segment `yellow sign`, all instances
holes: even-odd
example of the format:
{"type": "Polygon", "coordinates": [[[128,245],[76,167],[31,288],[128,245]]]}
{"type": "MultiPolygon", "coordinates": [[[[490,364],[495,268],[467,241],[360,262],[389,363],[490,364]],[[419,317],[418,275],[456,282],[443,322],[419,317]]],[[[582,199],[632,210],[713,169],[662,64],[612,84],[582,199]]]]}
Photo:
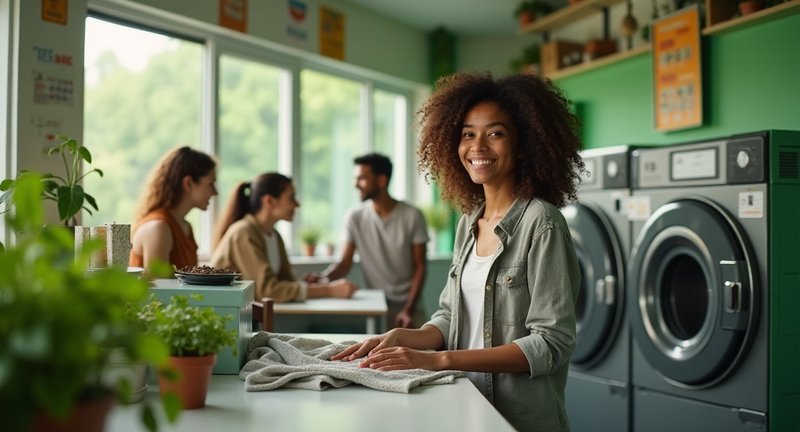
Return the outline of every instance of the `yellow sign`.
{"type": "Polygon", "coordinates": [[[345,18],[343,14],[323,6],[320,6],[320,19],[319,38],[320,54],[340,60],[344,60],[345,18]]]}
{"type": "Polygon", "coordinates": [[[42,20],[64,25],[67,25],[68,11],[68,0],[42,0],[41,13],[42,20]]]}
{"type": "Polygon", "coordinates": [[[702,125],[703,120],[699,12],[697,4],[676,12],[653,23],[653,40],[654,100],[655,126],[657,131],[666,131],[689,128],[702,125]]]}

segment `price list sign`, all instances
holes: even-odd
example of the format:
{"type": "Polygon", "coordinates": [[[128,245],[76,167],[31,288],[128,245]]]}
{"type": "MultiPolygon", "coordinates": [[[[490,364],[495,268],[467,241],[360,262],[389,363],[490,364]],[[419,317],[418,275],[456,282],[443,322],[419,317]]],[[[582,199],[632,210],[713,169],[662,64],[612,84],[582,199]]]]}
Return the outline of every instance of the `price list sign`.
{"type": "Polygon", "coordinates": [[[659,131],[668,131],[701,126],[703,121],[700,39],[700,19],[697,4],[678,11],[654,22],[653,27],[653,44],[654,98],[655,128],[659,131]]]}

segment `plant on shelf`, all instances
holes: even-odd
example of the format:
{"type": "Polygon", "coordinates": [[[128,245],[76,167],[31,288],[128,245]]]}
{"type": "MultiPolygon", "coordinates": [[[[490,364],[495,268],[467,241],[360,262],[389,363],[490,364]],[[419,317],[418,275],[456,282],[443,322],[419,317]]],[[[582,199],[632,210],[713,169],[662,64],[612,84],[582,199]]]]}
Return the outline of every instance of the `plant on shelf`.
{"type": "Polygon", "coordinates": [[[744,16],[751,14],[760,10],[764,8],[764,0],[738,0],[738,9],[741,15],[744,16]]]}
{"type": "MultiPolygon", "coordinates": [[[[216,362],[216,353],[228,346],[236,350],[236,331],[226,329],[226,324],[233,316],[222,316],[216,313],[213,308],[190,305],[188,296],[173,296],[167,305],[152,297],[139,313],[140,319],[146,323],[148,332],[158,336],[166,343],[169,351],[168,368],[162,368],[159,372],[159,384],[162,395],[173,394],[177,396],[184,409],[204,408],[208,386],[213,367],[216,362]]],[[[201,295],[191,295],[192,299],[201,300],[201,295]]]]}
{"type": "Polygon", "coordinates": [[[544,16],[552,12],[553,8],[550,4],[542,0],[525,0],[520,2],[514,11],[514,15],[517,19],[520,27],[527,25],[534,22],[536,18],[544,16]]]}
{"type": "Polygon", "coordinates": [[[322,232],[319,228],[312,226],[307,226],[301,230],[299,234],[302,242],[305,247],[305,251],[307,256],[313,256],[317,244],[322,236],[322,232]]]}
{"type": "MultiPolygon", "coordinates": [[[[41,195],[45,186],[41,176],[28,171],[17,177],[10,200],[16,211],[5,217],[17,240],[0,254],[0,395],[0,413],[4,430],[62,430],[101,431],[114,398],[114,390],[104,379],[104,373],[111,363],[111,351],[118,350],[128,361],[144,361],[159,364],[166,360],[167,349],[157,337],[143,333],[135,324],[125,318],[125,306],[146,300],[148,284],[123,270],[110,268],[87,272],[91,256],[101,245],[97,240],[87,241],[79,252],[73,256],[69,230],[59,225],[45,225],[41,195]]],[[[156,418],[150,404],[142,407],[142,421],[150,431],[156,428],[156,418]]],[[[168,404],[164,407],[170,418],[174,418],[175,411],[168,404]]]]}
{"type": "MultiPolygon", "coordinates": [[[[73,225],[77,224],[76,215],[83,209],[92,215],[92,209],[98,210],[97,204],[93,196],[85,192],[80,182],[89,174],[96,173],[102,177],[104,172],[96,167],[81,174],[82,162],[92,164],[92,157],[89,150],[75,140],[65,136],[58,136],[59,143],[48,150],[48,156],[60,155],[63,161],[64,167],[64,175],[57,175],[49,173],[41,176],[43,187],[41,199],[56,202],[60,222],[66,225],[73,225]]],[[[0,182],[0,205],[5,205],[7,212],[9,200],[18,179],[7,179],[0,182]]],[[[23,175],[27,170],[22,170],[23,175]]]]}

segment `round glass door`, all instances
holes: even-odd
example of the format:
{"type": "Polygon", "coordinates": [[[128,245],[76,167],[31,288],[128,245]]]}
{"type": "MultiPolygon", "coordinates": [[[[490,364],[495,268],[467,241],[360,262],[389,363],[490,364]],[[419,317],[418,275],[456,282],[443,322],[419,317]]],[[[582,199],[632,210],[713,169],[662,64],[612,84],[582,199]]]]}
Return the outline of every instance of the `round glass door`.
{"type": "Polygon", "coordinates": [[[637,239],[630,259],[630,278],[631,325],[634,338],[647,360],[662,376],[681,386],[709,386],[724,378],[735,366],[755,329],[759,299],[750,249],[735,221],[711,201],[696,199],[686,199],[665,204],[654,212],[646,222],[637,239]]]}
{"type": "Polygon", "coordinates": [[[576,303],[577,335],[576,347],[571,358],[573,364],[589,367],[602,359],[616,336],[623,311],[623,293],[624,273],[622,253],[616,233],[611,223],[602,211],[585,204],[576,204],[565,207],[563,213],[569,225],[581,272],[581,286],[576,303]]]}

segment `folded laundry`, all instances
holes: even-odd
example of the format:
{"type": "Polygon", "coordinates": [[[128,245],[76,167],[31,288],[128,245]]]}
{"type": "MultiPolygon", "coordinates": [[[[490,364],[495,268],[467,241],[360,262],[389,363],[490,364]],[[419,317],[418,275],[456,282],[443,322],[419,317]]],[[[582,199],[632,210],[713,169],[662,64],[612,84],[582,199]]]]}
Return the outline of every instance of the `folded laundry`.
{"type": "Polygon", "coordinates": [[[407,393],[416,386],[452,383],[455,378],[464,374],[459,371],[431,371],[420,369],[414,369],[386,372],[365,368],[359,368],[360,360],[347,361],[329,361],[330,357],[355,342],[339,344],[320,339],[305,338],[267,332],[258,332],[249,341],[247,362],[240,372],[240,378],[245,381],[245,391],[264,391],[282,388],[296,388],[322,391],[331,388],[339,388],[355,383],[378,390],[402,393],[407,393]]]}

